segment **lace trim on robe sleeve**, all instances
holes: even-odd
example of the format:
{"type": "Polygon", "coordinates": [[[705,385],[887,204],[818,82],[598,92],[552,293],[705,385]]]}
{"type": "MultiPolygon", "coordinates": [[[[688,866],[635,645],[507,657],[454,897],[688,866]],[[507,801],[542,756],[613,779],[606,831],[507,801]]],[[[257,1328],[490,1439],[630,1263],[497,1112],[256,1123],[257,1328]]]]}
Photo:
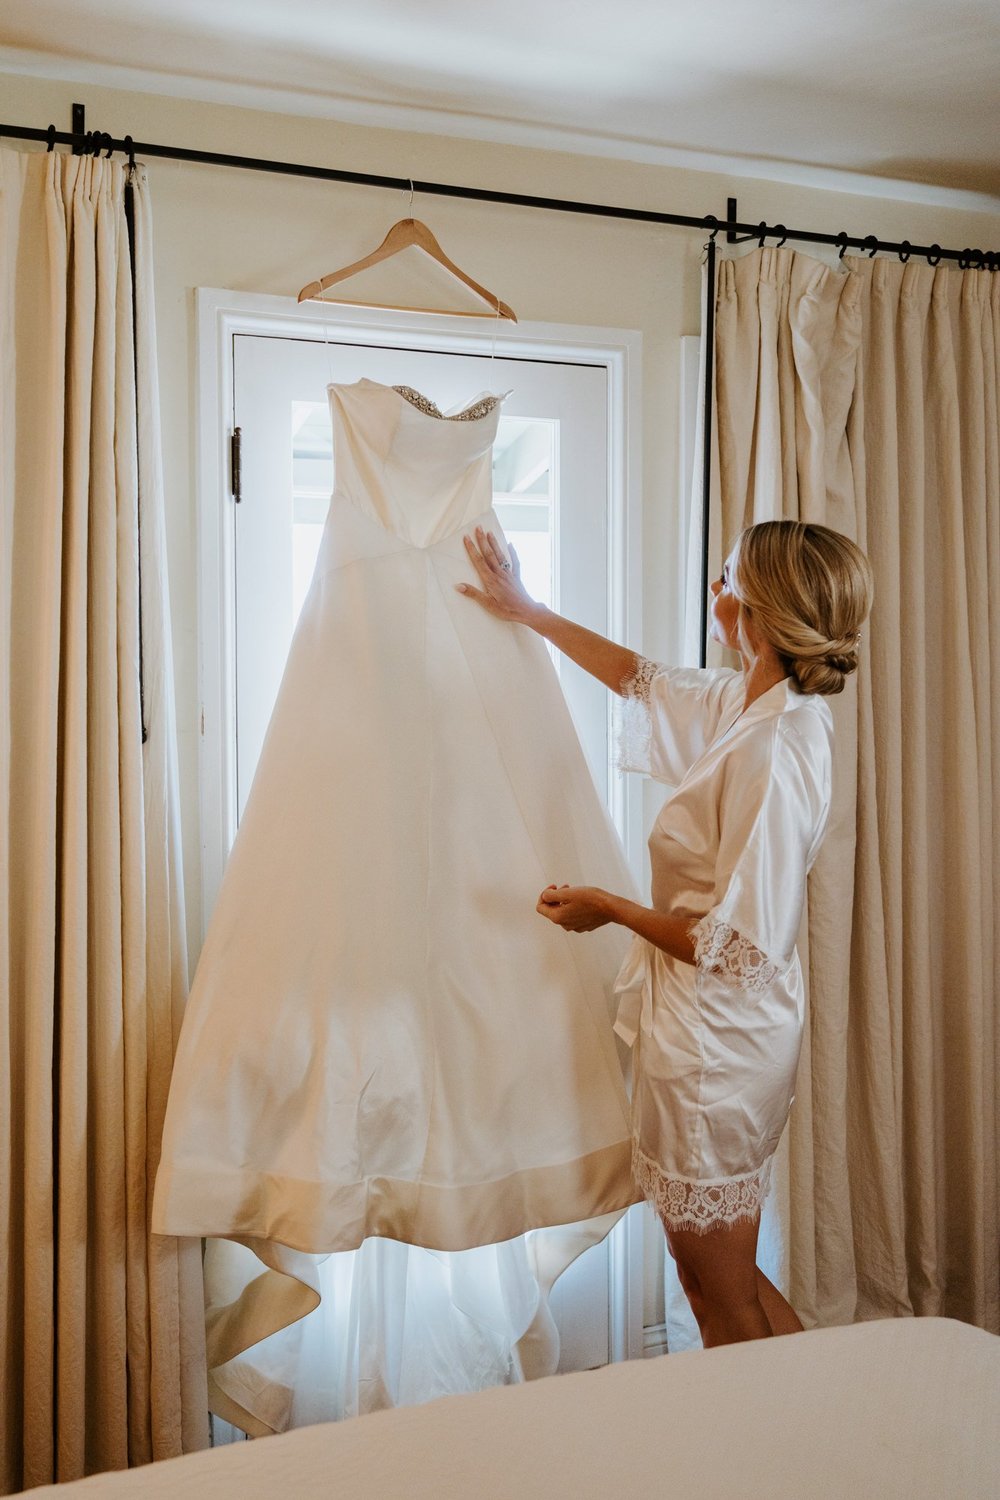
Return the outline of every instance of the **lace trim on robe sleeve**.
{"type": "Polygon", "coordinates": [[[633,672],[622,681],[621,692],[625,698],[637,699],[648,706],[650,699],[651,684],[660,669],[659,663],[637,655],[633,672]]]}
{"type": "Polygon", "coordinates": [[[617,706],[615,733],[617,769],[624,772],[632,771],[650,773],[651,729],[650,715],[651,683],[661,668],[657,662],[638,656],[636,660],[634,670],[621,684],[621,698],[617,706]]]}
{"type": "Polygon", "coordinates": [[[781,971],[760,949],[741,933],[708,913],[689,929],[695,945],[694,950],[695,963],[699,970],[716,974],[726,981],[745,991],[758,993],[766,989],[781,971]]]}

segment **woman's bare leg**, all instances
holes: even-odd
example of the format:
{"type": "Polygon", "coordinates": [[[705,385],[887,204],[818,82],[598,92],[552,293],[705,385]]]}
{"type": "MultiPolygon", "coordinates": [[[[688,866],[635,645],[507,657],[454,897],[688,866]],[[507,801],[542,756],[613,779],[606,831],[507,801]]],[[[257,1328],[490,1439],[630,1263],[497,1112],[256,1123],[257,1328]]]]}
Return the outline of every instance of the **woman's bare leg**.
{"type": "MultiPolygon", "coordinates": [[[[774,1331],[760,1295],[756,1256],[759,1216],[754,1220],[719,1227],[703,1234],[687,1231],[667,1230],[670,1249],[677,1263],[680,1279],[699,1325],[704,1348],[770,1336],[774,1331]]],[[[772,1286],[771,1291],[781,1297],[772,1286]]]]}
{"type": "MultiPolygon", "coordinates": [[[[758,1299],[765,1313],[772,1335],[782,1335],[805,1330],[803,1325],[792,1307],[758,1266],[756,1272],[758,1299]]],[[[702,1300],[701,1289],[696,1275],[692,1269],[677,1260],[670,1232],[666,1231],[667,1249],[677,1264],[678,1278],[697,1321],[698,1307],[702,1300]]]]}
{"type": "Polygon", "coordinates": [[[758,1267],[757,1272],[757,1290],[758,1298],[765,1312],[773,1334],[778,1335],[804,1331],[804,1327],[794,1310],[781,1293],[758,1267]]]}

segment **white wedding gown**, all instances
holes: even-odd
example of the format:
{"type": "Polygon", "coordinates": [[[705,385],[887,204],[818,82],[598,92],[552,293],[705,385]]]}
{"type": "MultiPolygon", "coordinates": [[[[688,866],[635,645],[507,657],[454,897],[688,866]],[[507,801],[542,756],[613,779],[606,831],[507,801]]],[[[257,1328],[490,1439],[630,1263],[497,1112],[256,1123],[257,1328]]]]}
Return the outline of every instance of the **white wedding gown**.
{"type": "MultiPolygon", "coordinates": [[[[209,1247],[210,1341],[216,1366],[316,1308],[339,1277],[360,1339],[358,1263],[373,1267],[365,1286],[392,1280],[439,1302],[423,1336],[437,1347],[438,1379],[413,1382],[428,1394],[512,1377],[512,1350],[539,1311],[539,1287],[613,1222],[526,1244],[524,1232],[618,1213],[639,1198],[631,1180],[628,1106],[612,1024],[613,983],[627,943],[619,927],[571,936],[536,915],[537,892],[552,881],[632,891],[622,849],[594,786],[546,648],[531,630],[500,622],[456,592],[457,581],[474,581],[462,537],[480,522],[502,535],[491,505],[491,453],[502,397],[486,396],[449,418],[415,392],[365,381],[330,388],[336,483],[317,563],[193,986],[178,1045],[153,1206],[153,1230],[239,1242],[209,1247]],[[480,1257],[475,1273],[459,1254],[408,1260],[405,1245],[480,1257]]],[[[285,1373],[282,1398],[257,1414],[260,1431],[294,1420],[296,1379],[285,1373]]],[[[237,1416],[270,1381],[257,1365],[228,1385],[237,1416]]],[[[323,1310],[297,1332],[298,1345],[316,1334],[323,1310]]]]}

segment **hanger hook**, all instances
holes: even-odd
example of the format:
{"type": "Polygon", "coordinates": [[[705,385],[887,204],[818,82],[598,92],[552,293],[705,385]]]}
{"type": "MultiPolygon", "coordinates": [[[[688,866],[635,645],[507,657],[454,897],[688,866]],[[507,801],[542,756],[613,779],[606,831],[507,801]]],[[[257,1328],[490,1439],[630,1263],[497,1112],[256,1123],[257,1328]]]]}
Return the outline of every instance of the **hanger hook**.
{"type": "Polygon", "coordinates": [[[848,235],[846,231],[841,231],[836,238],[836,242],[839,247],[839,259],[842,261],[848,247],[848,235]]]}
{"type": "Polygon", "coordinates": [[[786,228],[783,224],[779,223],[774,226],[773,234],[780,237],[777,244],[774,248],[781,248],[786,242],[788,233],[786,228]]]}
{"type": "MultiPolygon", "coordinates": [[[[710,242],[714,242],[720,230],[721,226],[717,217],[713,214],[709,214],[705,216],[705,227],[710,227],[711,231],[709,238],[710,242]]],[[[707,243],[705,248],[707,249],[707,243]]]]}

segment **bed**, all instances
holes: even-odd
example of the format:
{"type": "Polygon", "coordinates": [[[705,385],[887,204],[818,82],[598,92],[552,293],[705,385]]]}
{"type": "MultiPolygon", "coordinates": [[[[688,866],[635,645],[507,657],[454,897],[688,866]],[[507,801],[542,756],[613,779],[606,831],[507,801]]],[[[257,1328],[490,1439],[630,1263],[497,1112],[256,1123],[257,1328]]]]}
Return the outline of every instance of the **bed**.
{"type": "Polygon", "coordinates": [[[319,1500],[534,1500],[654,1497],[658,1500],[745,1500],[841,1500],[845,1497],[918,1500],[997,1500],[1000,1495],[1000,1338],[945,1318],[882,1320],[705,1351],[686,1352],[461,1396],[233,1445],[139,1469],[31,1491],[34,1500],[319,1500]]]}

